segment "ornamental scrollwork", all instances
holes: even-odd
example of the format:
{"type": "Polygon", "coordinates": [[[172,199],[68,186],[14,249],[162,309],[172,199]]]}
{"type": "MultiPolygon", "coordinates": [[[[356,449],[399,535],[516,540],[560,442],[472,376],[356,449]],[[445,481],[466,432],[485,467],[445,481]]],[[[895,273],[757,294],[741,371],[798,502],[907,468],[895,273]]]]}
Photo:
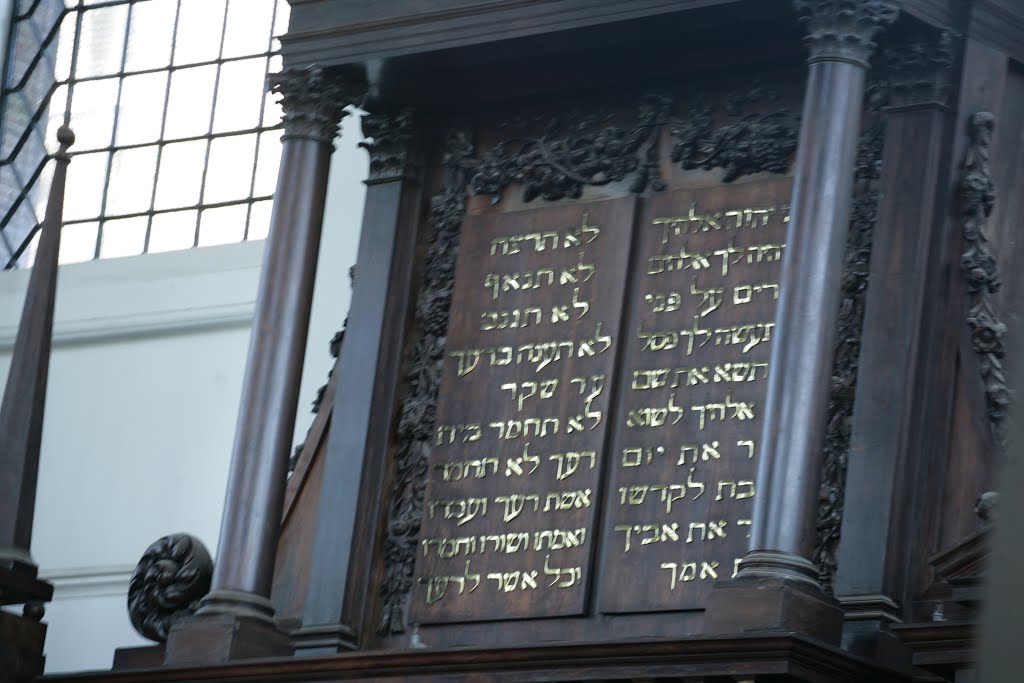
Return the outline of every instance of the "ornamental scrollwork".
{"type": "Polygon", "coordinates": [[[1007,411],[1011,401],[1011,394],[1003,366],[1006,326],[999,317],[994,307],[993,296],[1002,287],[999,267],[989,247],[985,229],[995,203],[995,189],[990,166],[992,137],[995,124],[994,116],[987,112],[978,112],[970,118],[970,142],[965,158],[960,182],[959,211],[963,228],[964,249],[960,262],[969,300],[967,320],[985,391],[987,413],[994,438],[1000,447],[1005,437],[1007,411]]]}
{"type": "Polygon", "coordinates": [[[580,198],[585,186],[602,186],[632,177],[631,192],[640,193],[650,188],[658,192],[666,187],[659,170],[659,144],[660,132],[668,120],[672,104],[669,98],[660,94],[644,95],[637,109],[636,123],[630,126],[614,125],[612,115],[571,113],[566,116],[549,119],[541,135],[516,137],[503,141],[481,157],[470,183],[475,194],[493,196],[495,204],[509,185],[521,185],[523,201],[528,202],[539,197],[549,201],[580,198]]]}
{"type": "Polygon", "coordinates": [[[756,87],[744,94],[729,96],[725,106],[725,114],[730,122],[716,127],[714,108],[703,104],[693,105],[686,117],[674,120],[671,128],[673,144],[670,158],[684,170],[720,168],[724,170],[722,181],[728,183],[742,176],[760,172],[784,173],[788,171],[797,147],[799,122],[786,107],[763,113],[744,113],[750,105],[756,106],[763,102],[774,104],[778,98],[775,92],[756,87]]]}
{"type": "Polygon", "coordinates": [[[195,537],[185,534],[173,534],[160,539],[147,548],[134,571],[130,581],[128,593],[128,611],[132,625],[143,637],[158,642],[166,641],[170,629],[177,621],[191,616],[198,609],[200,601],[210,590],[213,563],[205,546],[195,537]]]}
{"type": "Polygon", "coordinates": [[[413,350],[411,366],[406,377],[408,392],[401,404],[398,419],[394,477],[392,482],[384,547],[384,578],[381,590],[383,602],[378,631],[380,635],[403,633],[406,628],[406,609],[413,582],[414,563],[423,511],[424,494],[436,414],[436,404],[441,378],[461,224],[466,209],[473,145],[468,133],[454,130],[448,137],[443,160],[445,179],[442,189],[432,198],[430,212],[431,231],[415,313],[417,341],[413,350]]]}

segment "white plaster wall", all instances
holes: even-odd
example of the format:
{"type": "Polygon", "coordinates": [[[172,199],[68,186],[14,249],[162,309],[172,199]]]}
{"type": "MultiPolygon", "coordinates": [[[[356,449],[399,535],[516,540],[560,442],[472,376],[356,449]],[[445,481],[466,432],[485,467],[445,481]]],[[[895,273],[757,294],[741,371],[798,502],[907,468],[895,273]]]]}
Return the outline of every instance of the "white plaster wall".
{"type": "MultiPolygon", "coordinates": [[[[55,583],[55,600],[48,606],[47,672],[110,668],[114,648],[145,644],[131,629],[125,608],[128,577],[146,546],[165,534],[182,531],[197,535],[215,552],[263,245],[259,242],[69,265],[61,267],[32,549],[42,575],[55,583]]],[[[348,269],[355,259],[364,193],[365,153],[357,148],[358,120],[348,118],[334,156],[295,442],[301,441],[312,420],[308,407],[332,364],[327,344],[344,319],[349,301],[348,269]]],[[[5,379],[29,272],[0,272],[0,379],[5,379]]]]}

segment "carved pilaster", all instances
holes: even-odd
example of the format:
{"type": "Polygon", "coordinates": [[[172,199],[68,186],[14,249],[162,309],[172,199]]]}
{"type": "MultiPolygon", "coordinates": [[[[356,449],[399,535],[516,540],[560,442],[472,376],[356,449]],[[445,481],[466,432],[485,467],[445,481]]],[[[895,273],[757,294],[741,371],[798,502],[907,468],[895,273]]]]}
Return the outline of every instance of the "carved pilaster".
{"type": "Polygon", "coordinates": [[[413,139],[413,124],[414,112],[407,108],[395,113],[372,113],[363,117],[361,122],[364,136],[368,138],[358,144],[367,151],[370,159],[369,174],[366,182],[370,184],[395,180],[405,177],[410,147],[413,139]]]}
{"type": "Polygon", "coordinates": [[[911,107],[929,104],[946,105],[951,88],[951,77],[950,70],[954,60],[954,44],[953,35],[947,31],[943,31],[932,40],[925,42],[916,42],[887,52],[890,88],[891,108],[911,107]]]}
{"type": "Polygon", "coordinates": [[[806,40],[810,53],[810,61],[846,61],[866,67],[876,47],[874,37],[883,28],[896,20],[902,3],[897,0],[794,0],[794,5],[809,29],[806,40]]]}
{"type": "Polygon", "coordinates": [[[345,107],[359,102],[365,91],[365,84],[362,79],[345,74],[325,71],[321,66],[312,66],[302,69],[290,69],[270,76],[271,91],[281,96],[281,102],[284,112],[284,138],[303,138],[331,144],[338,133],[338,128],[343,117],[347,115],[345,107]]]}
{"type": "Polygon", "coordinates": [[[987,412],[995,441],[1001,447],[1005,436],[1007,409],[1010,403],[1010,393],[1002,363],[1005,352],[1006,325],[1000,319],[995,309],[992,296],[1002,287],[999,266],[991,252],[985,232],[987,221],[994,207],[995,191],[990,165],[991,144],[995,121],[994,116],[987,112],[978,112],[970,118],[970,144],[965,158],[960,184],[960,212],[964,234],[964,250],[960,260],[970,304],[967,320],[985,389],[987,412]]]}

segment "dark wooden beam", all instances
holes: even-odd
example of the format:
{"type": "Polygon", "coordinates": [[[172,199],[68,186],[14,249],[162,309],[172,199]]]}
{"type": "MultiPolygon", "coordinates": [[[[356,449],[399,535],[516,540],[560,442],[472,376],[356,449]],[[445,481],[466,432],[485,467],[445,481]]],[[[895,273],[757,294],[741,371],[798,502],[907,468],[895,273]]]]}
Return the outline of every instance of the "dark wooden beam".
{"type": "Polygon", "coordinates": [[[742,680],[781,683],[843,681],[871,681],[875,683],[909,683],[912,679],[834,648],[788,633],[775,633],[717,637],[530,646],[514,645],[481,648],[433,649],[349,653],[330,657],[283,659],[222,666],[50,676],[47,683],[167,683],[183,681],[215,681],[225,683],[257,679],[269,683],[298,683],[329,680],[437,683],[576,681],[657,681],[695,683],[742,680]]]}

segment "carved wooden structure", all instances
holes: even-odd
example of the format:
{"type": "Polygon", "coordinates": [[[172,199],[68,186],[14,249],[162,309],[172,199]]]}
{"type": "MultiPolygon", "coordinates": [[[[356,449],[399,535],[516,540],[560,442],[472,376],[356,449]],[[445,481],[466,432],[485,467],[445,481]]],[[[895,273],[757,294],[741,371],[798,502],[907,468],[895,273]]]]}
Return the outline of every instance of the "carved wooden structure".
{"type": "Polygon", "coordinates": [[[992,490],[1008,404],[1006,340],[1021,333],[1000,313],[1019,302],[1015,240],[1024,157],[1016,124],[1024,113],[1024,11],[1008,0],[844,0],[418,1],[294,0],[280,83],[286,114],[285,148],[254,338],[212,591],[194,617],[173,624],[165,647],[118,653],[120,671],[74,680],[476,680],[895,681],[951,679],[971,667],[976,590],[986,554],[974,501],[992,490]],[[305,333],[330,141],[345,104],[360,103],[370,162],[358,267],[345,341],[318,416],[290,480],[285,481],[299,356],[305,333]]]}

